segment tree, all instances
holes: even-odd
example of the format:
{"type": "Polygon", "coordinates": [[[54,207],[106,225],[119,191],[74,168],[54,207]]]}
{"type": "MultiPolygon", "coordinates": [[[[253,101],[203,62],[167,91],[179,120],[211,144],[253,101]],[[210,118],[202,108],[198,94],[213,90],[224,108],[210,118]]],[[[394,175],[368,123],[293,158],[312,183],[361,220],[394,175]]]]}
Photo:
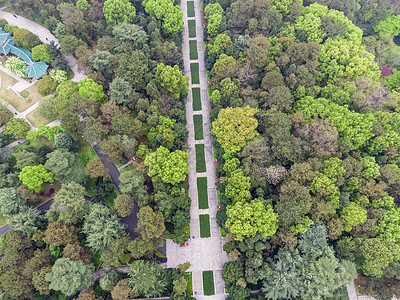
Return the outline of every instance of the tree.
{"type": "Polygon", "coordinates": [[[2,215],[6,217],[10,217],[17,214],[23,210],[26,206],[26,202],[25,200],[21,198],[19,194],[16,194],[16,190],[13,188],[2,188],[4,189],[0,189],[0,199],[1,211],[2,215]]]}
{"type": "Polygon", "coordinates": [[[14,118],[7,122],[5,127],[3,131],[3,133],[12,137],[16,139],[23,139],[27,136],[26,135],[30,128],[30,125],[24,119],[20,119],[14,118]]]}
{"type": "Polygon", "coordinates": [[[268,38],[260,35],[252,38],[248,41],[248,49],[246,49],[247,61],[253,66],[261,68],[265,66],[267,64],[268,60],[267,56],[268,52],[268,50],[271,46],[271,44],[268,38]]]}
{"type": "Polygon", "coordinates": [[[235,285],[236,285],[236,283],[240,278],[244,277],[244,268],[242,263],[238,261],[232,261],[224,263],[222,271],[222,276],[224,280],[226,286],[229,287],[235,285]]]}
{"type": "Polygon", "coordinates": [[[64,71],[62,70],[58,70],[54,69],[49,72],[50,77],[56,82],[59,83],[66,81],[67,81],[67,73],[64,71]]]}
{"type": "Polygon", "coordinates": [[[115,204],[113,208],[117,214],[121,217],[125,217],[129,216],[132,212],[134,208],[134,201],[130,196],[125,194],[122,194],[117,196],[118,197],[114,199],[114,204],[115,204]]]}
{"type": "Polygon", "coordinates": [[[103,266],[107,267],[112,266],[118,266],[120,257],[124,254],[127,248],[130,241],[130,239],[128,235],[123,235],[120,237],[115,239],[110,243],[108,245],[101,255],[102,263],[103,261],[103,266]]]}
{"type": "Polygon", "coordinates": [[[17,28],[13,33],[13,41],[16,46],[19,46],[24,48],[30,51],[36,46],[40,45],[41,43],[40,38],[28,30],[23,28],[17,28]]]}
{"type": "Polygon", "coordinates": [[[12,118],[12,114],[11,113],[6,107],[2,106],[0,106],[0,125],[3,125],[12,118]]]}
{"type": "Polygon", "coordinates": [[[382,32],[386,35],[389,35],[396,36],[400,34],[400,16],[398,15],[392,15],[381,21],[375,26],[373,26],[374,31],[377,32],[382,32]]]}
{"type": "Polygon", "coordinates": [[[154,12],[156,18],[162,21],[162,29],[164,33],[168,35],[182,31],[183,26],[183,22],[182,20],[183,14],[180,9],[180,6],[176,5],[177,6],[173,5],[173,2],[166,0],[148,0],[143,2],[145,9],[146,13],[150,14],[150,13],[154,12]]]}
{"type": "Polygon", "coordinates": [[[28,166],[34,166],[38,164],[38,158],[37,154],[33,152],[29,152],[25,150],[19,152],[14,155],[16,159],[16,162],[15,167],[21,170],[25,167],[28,166]]]}
{"type": "Polygon", "coordinates": [[[141,49],[146,42],[148,38],[148,36],[141,26],[124,22],[114,26],[113,29],[113,35],[115,39],[115,44],[118,48],[125,42],[132,44],[135,49],[141,49]]]}
{"type": "Polygon", "coordinates": [[[25,185],[22,184],[17,188],[16,193],[18,194],[24,199],[28,201],[26,202],[34,203],[39,201],[40,200],[39,195],[34,192],[25,185]]]}
{"type": "Polygon", "coordinates": [[[233,152],[239,152],[246,144],[246,143],[256,136],[256,130],[258,123],[254,116],[257,111],[258,110],[248,107],[240,107],[221,109],[219,112],[218,117],[212,124],[212,134],[216,136],[218,141],[225,150],[228,149],[233,152]]]}
{"type": "Polygon", "coordinates": [[[230,37],[228,35],[224,34],[218,34],[215,38],[213,43],[212,44],[208,44],[208,53],[210,54],[214,54],[218,56],[220,56],[220,54],[224,53],[229,46],[232,45],[232,41],[230,37]]]}
{"type": "Polygon", "coordinates": [[[88,245],[94,252],[98,251],[103,252],[112,241],[116,238],[120,237],[123,233],[125,229],[125,225],[121,223],[119,219],[113,214],[112,214],[110,209],[100,204],[93,204],[88,215],[86,216],[83,227],[82,231],[88,236],[86,241],[88,245]]]}
{"type": "Polygon", "coordinates": [[[154,212],[152,208],[148,206],[144,206],[146,207],[141,207],[137,215],[138,219],[137,227],[136,227],[135,231],[139,233],[143,238],[148,240],[158,238],[163,234],[165,230],[164,219],[161,213],[157,212],[154,212]]]}
{"type": "Polygon", "coordinates": [[[108,138],[101,141],[99,145],[100,147],[101,152],[106,155],[112,160],[116,162],[120,161],[122,158],[122,142],[120,138],[116,136],[109,136],[108,138]]]}
{"type": "Polygon", "coordinates": [[[93,258],[93,254],[88,248],[81,246],[79,242],[77,240],[76,242],[67,244],[63,250],[63,256],[64,258],[68,258],[74,261],[82,261],[87,264],[91,262],[93,258]]]}
{"type": "Polygon", "coordinates": [[[364,223],[367,219],[367,210],[359,205],[355,203],[351,202],[350,204],[343,209],[340,218],[343,224],[343,229],[348,232],[350,232],[354,225],[355,226],[364,223]]]}
{"type": "Polygon", "coordinates": [[[146,88],[146,83],[143,79],[144,75],[148,73],[149,69],[149,62],[146,56],[143,51],[139,50],[135,50],[128,53],[123,53],[118,56],[118,67],[115,71],[115,76],[123,79],[128,82],[132,85],[134,89],[139,90],[146,88]]]}
{"type": "Polygon", "coordinates": [[[110,100],[114,101],[119,105],[126,105],[133,101],[133,90],[130,84],[122,78],[117,77],[115,78],[114,78],[110,85],[110,100]]]}
{"type": "Polygon", "coordinates": [[[138,143],[136,139],[128,136],[127,135],[123,135],[122,138],[122,149],[124,153],[125,157],[129,158],[134,156],[136,152],[136,148],[138,143]]]}
{"type": "Polygon", "coordinates": [[[42,228],[43,224],[43,218],[38,210],[33,210],[27,207],[20,212],[12,217],[9,221],[10,226],[15,230],[19,231],[28,236],[32,236],[33,233],[42,228]]]}
{"type": "Polygon", "coordinates": [[[204,16],[206,21],[207,19],[207,31],[209,35],[214,36],[218,34],[222,21],[224,11],[219,3],[208,3],[204,10],[204,16]]]}
{"type": "Polygon", "coordinates": [[[172,224],[176,227],[174,228],[184,227],[188,226],[190,223],[190,214],[187,212],[180,210],[179,210],[173,215],[172,220],[172,224]]]}
{"type": "MultiPolygon", "coordinates": [[[[67,31],[73,33],[77,33],[83,29],[85,23],[84,20],[84,15],[83,11],[79,10],[76,6],[71,3],[64,3],[64,5],[57,6],[62,20],[66,27],[67,31]]],[[[65,37],[61,40],[63,41],[65,37]]]]}
{"type": "Polygon", "coordinates": [[[114,288],[117,284],[120,278],[120,275],[114,270],[112,270],[112,271],[105,274],[100,278],[99,283],[100,286],[103,290],[108,292],[109,291],[113,290],[114,288]]]}
{"type": "Polygon", "coordinates": [[[92,79],[90,78],[86,78],[78,82],[79,94],[84,97],[88,98],[96,102],[100,105],[105,103],[108,99],[104,92],[103,91],[103,86],[97,83],[92,79]]]}
{"type": "Polygon", "coordinates": [[[164,270],[159,268],[158,264],[152,261],[147,261],[139,260],[130,266],[131,270],[128,272],[129,276],[129,282],[133,290],[135,290],[146,296],[148,298],[157,297],[161,296],[166,289],[168,280],[166,274],[164,270]]]}
{"type": "Polygon", "coordinates": [[[39,272],[35,273],[32,278],[32,282],[35,289],[42,295],[48,295],[50,292],[49,282],[45,280],[45,275],[51,271],[51,267],[50,266],[46,266],[39,270],[39,272]]]}
{"type": "Polygon", "coordinates": [[[161,86],[165,87],[168,91],[172,93],[178,97],[180,93],[187,94],[189,84],[188,80],[189,80],[188,76],[184,76],[182,72],[176,64],[174,67],[166,66],[162,63],[158,63],[156,70],[156,74],[160,76],[161,80],[161,86]]]}
{"type": "Polygon", "coordinates": [[[79,0],[76,3],[76,7],[80,10],[82,11],[86,11],[91,7],[89,3],[88,4],[87,0],[79,0]]]}
{"type": "Polygon", "coordinates": [[[73,182],[82,183],[85,181],[86,177],[84,171],[84,167],[83,163],[78,154],[76,154],[69,152],[65,149],[57,149],[47,155],[47,160],[44,167],[50,171],[54,174],[55,179],[59,180],[63,183],[73,182]]]}
{"type": "Polygon", "coordinates": [[[136,11],[135,7],[131,5],[131,3],[127,0],[108,0],[104,2],[103,8],[103,12],[106,19],[108,25],[113,25],[118,24],[123,22],[127,22],[129,23],[133,22],[136,16],[136,11]]]}
{"type": "Polygon", "coordinates": [[[69,134],[61,133],[59,133],[55,135],[54,139],[55,149],[65,149],[70,152],[76,152],[77,150],[77,144],[69,134]]]}
{"type": "Polygon", "coordinates": [[[94,279],[93,275],[94,267],[90,264],[86,265],[81,261],[74,261],[67,258],[59,258],[54,264],[50,272],[46,274],[45,279],[50,282],[50,288],[56,291],[60,291],[67,296],[71,296],[80,290],[88,288],[94,284],[94,279]]]}
{"type": "Polygon", "coordinates": [[[395,240],[397,244],[400,240],[400,233],[399,229],[400,219],[400,209],[398,208],[392,208],[389,210],[385,211],[380,219],[379,218],[378,224],[376,228],[376,233],[381,237],[395,240]]]}
{"type": "Polygon", "coordinates": [[[95,158],[95,159],[90,160],[87,164],[85,168],[85,174],[91,178],[103,177],[103,180],[106,180],[110,176],[108,171],[104,166],[100,159],[99,158],[95,158]]]}
{"type": "Polygon", "coordinates": [[[8,70],[12,72],[16,75],[22,78],[26,78],[27,77],[27,73],[25,71],[27,67],[27,63],[20,58],[15,56],[12,56],[4,63],[4,67],[8,70]]]}
{"type": "Polygon", "coordinates": [[[121,279],[117,284],[111,292],[112,299],[117,300],[128,300],[136,297],[140,295],[138,292],[133,290],[130,284],[128,279],[121,279]]]}
{"type": "Polygon", "coordinates": [[[33,60],[38,61],[43,61],[47,63],[50,63],[51,61],[51,54],[47,52],[48,46],[49,45],[43,44],[36,46],[33,48],[32,49],[32,56],[33,60]]]}
{"type": "Polygon", "coordinates": [[[226,180],[225,195],[232,200],[233,203],[240,202],[248,201],[251,197],[250,188],[251,186],[250,181],[250,177],[244,176],[242,169],[236,169],[228,176],[226,180]]]}
{"type": "Polygon", "coordinates": [[[41,164],[37,166],[26,166],[24,167],[19,175],[19,178],[22,182],[24,184],[29,188],[33,190],[37,193],[38,193],[43,190],[42,185],[46,182],[54,182],[53,178],[54,174],[46,170],[47,169],[41,164]]]}
{"type": "Polygon", "coordinates": [[[260,200],[256,199],[249,203],[237,202],[233,205],[227,206],[227,212],[228,218],[225,224],[229,231],[235,235],[235,240],[242,241],[246,237],[254,237],[259,232],[264,237],[272,236],[278,228],[277,221],[278,223],[278,215],[274,213],[271,205],[265,206],[260,200]]]}
{"type": "Polygon", "coordinates": [[[64,132],[70,135],[76,140],[82,135],[82,129],[83,123],[81,122],[78,114],[67,111],[62,114],[60,118],[61,126],[64,130],[64,132]]]}
{"type": "Polygon", "coordinates": [[[78,242],[78,230],[72,225],[68,225],[63,223],[59,221],[55,221],[50,223],[44,233],[43,241],[47,244],[55,247],[60,246],[64,246],[78,242]]]}
{"type": "Polygon", "coordinates": [[[90,56],[89,60],[92,65],[94,69],[102,73],[107,77],[111,76],[112,70],[111,65],[112,63],[113,55],[107,51],[103,51],[97,50],[96,51],[92,56],[90,56]]]}
{"type": "Polygon", "coordinates": [[[86,201],[84,197],[85,189],[80,185],[74,182],[67,184],[63,184],[62,188],[58,191],[54,197],[54,201],[50,209],[47,213],[48,215],[55,211],[58,215],[58,220],[63,222],[67,224],[72,224],[82,220],[87,213],[90,207],[90,203],[86,201]]]}
{"type": "Polygon", "coordinates": [[[13,152],[11,148],[6,147],[2,147],[1,149],[0,147],[0,162],[3,163],[4,163],[10,160],[12,157],[13,152]]]}
{"type": "Polygon", "coordinates": [[[160,178],[163,182],[172,184],[176,184],[186,179],[187,174],[189,173],[188,160],[188,156],[187,152],[182,151],[178,150],[171,152],[166,148],[161,145],[156,151],[148,154],[145,159],[144,164],[148,167],[147,174],[151,177],[160,178]]]}

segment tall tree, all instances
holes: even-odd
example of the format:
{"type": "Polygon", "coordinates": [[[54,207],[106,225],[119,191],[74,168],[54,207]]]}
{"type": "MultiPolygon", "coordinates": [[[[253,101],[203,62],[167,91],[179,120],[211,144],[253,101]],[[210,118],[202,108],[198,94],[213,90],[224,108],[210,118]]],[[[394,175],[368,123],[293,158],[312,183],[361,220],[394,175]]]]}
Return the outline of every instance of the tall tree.
{"type": "Polygon", "coordinates": [[[39,165],[37,166],[28,166],[24,167],[19,175],[19,178],[22,182],[24,184],[29,188],[33,190],[37,193],[41,192],[43,189],[42,187],[43,183],[48,182],[54,182],[53,176],[54,177],[53,173],[50,172],[46,170],[46,169],[43,165],[39,165]]]}
{"type": "Polygon", "coordinates": [[[57,180],[59,180],[63,183],[73,182],[82,183],[85,181],[86,177],[84,171],[84,167],[83,163],[78,154],[76,154],[69,152],[65,149],[58,149],[53,152],[49,153],[47,156],[48,159],[44,166],[44,167],[52,172],[57,180]]]}
{"type": "Polygon", "coordinates": [[[104,2],[103,8],[103,12],[107,22],[107,24],[112,25],[118,24],[123,22],[127,22],[129,23],[133,22],[136,16],[136,10],[134,6],[127,0],[108,0],[104,2]]]}

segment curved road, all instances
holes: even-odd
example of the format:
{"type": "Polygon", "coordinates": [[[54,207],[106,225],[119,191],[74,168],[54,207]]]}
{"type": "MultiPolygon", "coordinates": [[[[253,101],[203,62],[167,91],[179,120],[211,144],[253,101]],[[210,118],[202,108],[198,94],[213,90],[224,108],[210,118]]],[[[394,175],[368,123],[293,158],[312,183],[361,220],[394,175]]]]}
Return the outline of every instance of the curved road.
{"type": "MultiPolygon", "coordinates": [[[[11,25],[17,26],[21,28],[25,28],[38,36],[41,41],[46,44],[50,44],[50,41],[54,41],[56,45],[59,45],[59,42],[53,34],[45,27],[31,20],[25,18],[21,16],[10,13],[4,11],[0,11],[0,17],[6,20],[11,25]]],[[[87,75],[82,72],[78,71],[78,65],[76,59],[72,56],[65,56],[66,59],[70,67],[74,74],[72,81],[77,82],[87,77],[87,75]]]]}

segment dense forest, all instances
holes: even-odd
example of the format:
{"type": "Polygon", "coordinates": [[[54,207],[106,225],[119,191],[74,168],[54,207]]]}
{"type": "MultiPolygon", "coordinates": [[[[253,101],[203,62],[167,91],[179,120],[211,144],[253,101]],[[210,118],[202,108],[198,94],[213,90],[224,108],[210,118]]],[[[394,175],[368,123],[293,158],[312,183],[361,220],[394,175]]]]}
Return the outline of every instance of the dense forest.
{"type": "MultiPolygon", "coordinates": [[[[189,238],[190,204],[186,179],[189,169],[184,141],[187,137],[184,101],[188,91],[188,78],[183,75],[181,54],[182,48],[181,34],[183,22],[180,6],[169,1],[149,0],[142,3],[125,0],[89,1],[4,1],[11,12],[31,19],[49,28],[60,43],[42,44],[36,36],[25,29],[22,39],[37,60],[45,60],[53,68],[67,71],[61,78],[47,75],[37,82],[38,91],[44,96],[38,107],[38,114],[49,121],[60,120],[60,126],[41,125],[33,131],[23,119],[12,118],[4,112],[1,123],[6,125],[1,135],[0,163],[1,177],[0,199],[2,223],[8,222],[12,229],[0,238],[0,294],[2,299],[124,299],[142,297],[170,296],[174,299],[191,299],[191,283],[185,271],[190,267],[186,264],[174,269],[162,269],[158,262],[165,260],[165,255],[155,250],[164,245],[165,237],[181,245],[189,238]],[[94,142],[119,168],[135,155],[135,162],[122,170],[118,194],[111,181],[109,173],[91,147],[94,142]],[[73,55],[89,77],[76,83],[71,80],[65,56],[73,55]],[[53,198],[50,208],[45,214],[31,208],[53,198]],[[29,140],[12,149],[5,147],[8,143],[25,137],[29,140]],[[97,271],[101,263],[101,271],[110,267],[123,267],[102,275],[97,271]],[[132,211],[137,211],[137,226],[129,228],[136,217],[129,219],[132,211]]],[[[0,27],[18,37],[21,29],[10,25],[3,19],[0,27]]]]}
{"type": "Polygon", "coordinates": [[[230,299],[249,299],[251,290],[262,290],[261,299],[326,299],[340,296],[343,286],[355,279],[360,291],[386,300],[400,293],[400,203],[399,196],[400,180],[399,157],[400,137],[399,124],[400,78],[397,70],[400,54],[394,39],[400,32],[400,7],[397,1],[320,1],[316,3],[293,1],[238,0],[232,3],[228,1],[213,1],[204,3],[207,66],[210,78],[209,91],[212,108],[212,131],[216,156],[221,163],[217,170],[219,199],[224,208],[218,211],[217,222],[226,230],[229,241],[224,247],[232,261],[224,264],[223,275],[230,299]]]}

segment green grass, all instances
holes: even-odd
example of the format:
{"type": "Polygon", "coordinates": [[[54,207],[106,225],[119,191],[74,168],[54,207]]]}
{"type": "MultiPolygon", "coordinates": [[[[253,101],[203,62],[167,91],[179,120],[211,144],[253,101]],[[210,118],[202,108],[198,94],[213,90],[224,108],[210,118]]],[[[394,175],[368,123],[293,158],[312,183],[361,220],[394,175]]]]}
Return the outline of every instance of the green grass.
{"type": "Polygon", "coordinates": [[[210,206],[208,206],[208,202],[207,177],[200,177],[196,179],[198,180],[197,181],[198,197],[199,209],[206,209],[210,206]]]}
{"type": "Polygon", "coordinates": [[[95,256],[93,258],[93,262],[95,266],[96,270],[98,268],[101,262],[101,253],[97,252],[96,252],[95,256]]]}
{"type": "Polygon", "coordinates": [[[185,274],[187,278],[188,282],[187,281],[186,293],[187,295],[191,295],[193,294],[192,279],[192,273],[190,272],[186,272],[186,274],[185,274]]]}
{"type": "Polygon", "coordinates": [[[39,115],[37,111],[37,109],[35,109],[26,116],[27,119],[31,122],[33,126],[37,127],[41,124],[43,124],[45,125],[51,122],[51,121],[42,116],[39,115]]]}
{"type": "Polygon", "coordinates": [[[197,45],[197,41],[195,40],[191,40],[189,41],[190,53],[190,60],[194,60],[198,59],[197,45]]]}
{"type": "Polygon", "coordinates": [[[203,271],[203,291],[205,296],[214,295],[215,293],[214,286],[213,271],[203,271]]]}
{"type": "Polygon", "coordinates": [[[226,235],[226,233],[223,227],[220,227],[220,233],[221,237],[225,237],[226,235]]]}
{"type": "Polygon", "coordinates": [[[35,149],[39,149],[42,146],[48,146],[46,142],[43,137],[41,137],[37,140],[29,140],[22,143],[15,147],[13,147],[13,152],[16,153],[17,153],[29,147],[31,147],[35,149]]]}
{"type": "Polygon", "coordinates": [[[201,173],[206,172],[206,166],[205,157],[204,144],[197,144],[195,145],[196,155],[196,171],[197,173],[201,173]]]}
{"type": "Polygon", "coordinates": [[[8,222],[8,218],[4,216],[1,214],[0,215],[0,227],[7,224],[8,222]]]}
{"type": "Polygon", "coordinates": [[[89,145],[87,145],[80,149],[79,152],[81,159],[85,165],[91,160],[97,158],[97,156],[95,152],[91,146],[89,145]]]}
{"type": "Polygon", "coordinates": [[[199,84],[199,64],[197,63],[191,63],[190,66],[191,74],[191,78],[192,84],[199,84]]]}
{"type": "Polygon", "coordinates": [[[210,222],[209,215],[207,214],[205,215],[199,215],[200,229],[200,237],[203,238],[207,238],[211,236],[210,233],[210,222]]]}
{"type": "Polygon", "coordinates": [[[194,115],[193,117],[195,133],[195,140],[201,140],[204,138],[203,133],[203,120],[202,115],[194,115]]]}
{"type": "Polygon", "coordinates": [[[193,38],[196,37],[196,25],[195,20],[188,20],[189,34],[189,38],[193,38]]]}
{"type": "Polygon", "coordinates": [[[194,2],[195,1],[188,1],[187,4],[187,11],[188,17],[195,17],[194,2]]]}
{"type": "Polygon", "coordinates": [[[200,88],[192,88],[192,92],[193,106],[193,110],[196,111],[200,111],[202,109],[201,100],[200,92],[200,88]]]}

